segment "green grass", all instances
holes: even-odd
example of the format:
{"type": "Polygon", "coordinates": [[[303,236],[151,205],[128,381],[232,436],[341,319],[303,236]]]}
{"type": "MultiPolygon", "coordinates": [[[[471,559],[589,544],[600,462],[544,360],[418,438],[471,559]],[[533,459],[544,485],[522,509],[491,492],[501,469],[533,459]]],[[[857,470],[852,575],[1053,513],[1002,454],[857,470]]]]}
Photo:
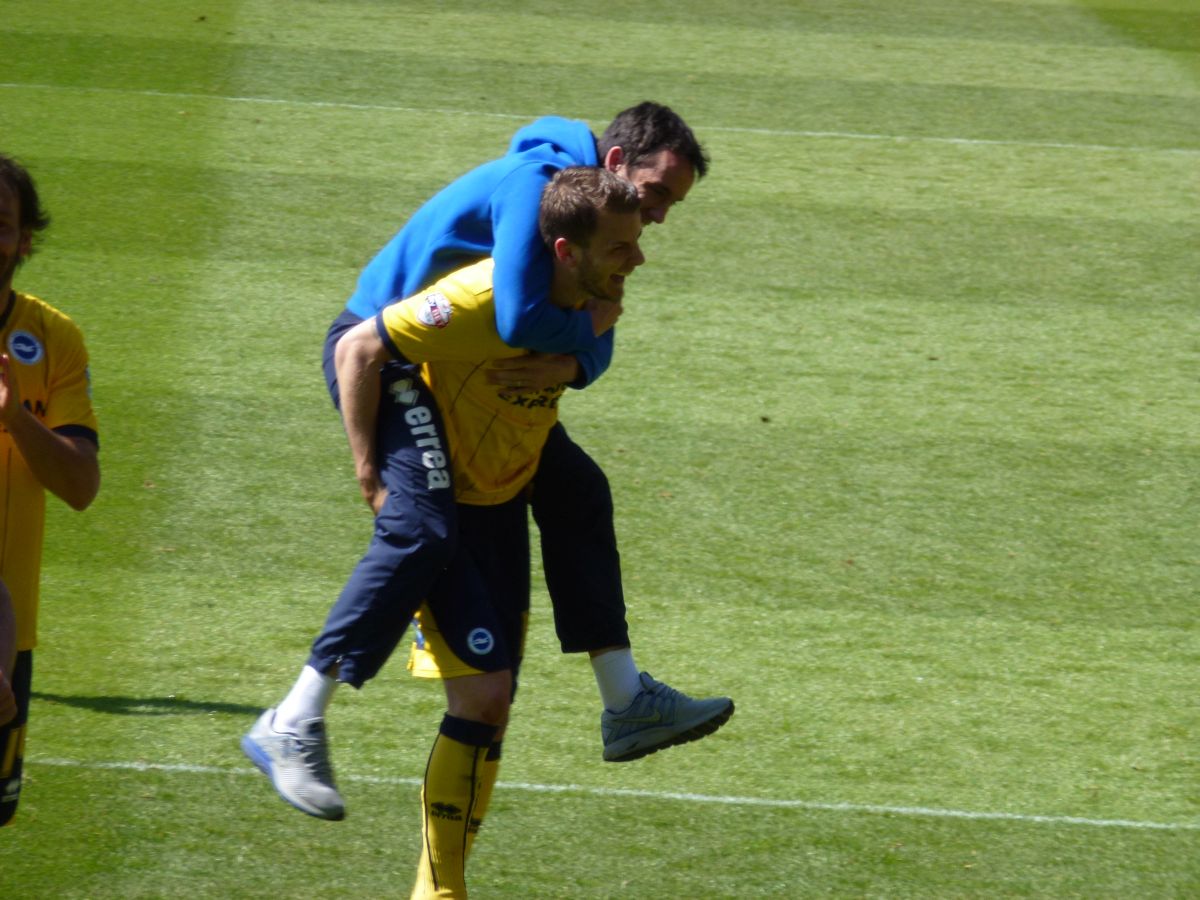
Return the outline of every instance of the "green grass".
{"type": "Polygon", "coordinates": [[[29,898],[258,897],[316,892],[407,897],[418,847],[416,786],[443,702],[394,663],[361,694],[339,696],[330,725],[350,818],[333,826],[287,809],[237,753],[237,736],[284,691],[370,531],[318,366],[323,333],[363,265],[423,199],[469,167],[502,151],[513,129],[542,113],[581,117],[600,129],[616,111],[648,96],[671,104],[692,123],[714,159],[711,173],[644,243],[649,261],[631,283],[613,370],[564,404],[564,421],[612,480],[636,656],[644,668],[690,692],[732,694],[739,712],[716,737],[623,767],[600,764],[595,690],[586,661],[558,654],[538,575],[531,645],[493,811],[468,873],[476,897],[1188,897],[1200,893],[1200,639],[1196,623],[1200,220],[1200,6],[1192,0],[1034,0],[615,3],[589,8],[546,3],[261,2],[0,2],[0,147],[31,165],[55,222],[17,284],[67,309],[87,332],[102,430],[104,489],[87,514],[51,508],[26,790],[17,822],[0,836],[0,892],[29,898]]]}

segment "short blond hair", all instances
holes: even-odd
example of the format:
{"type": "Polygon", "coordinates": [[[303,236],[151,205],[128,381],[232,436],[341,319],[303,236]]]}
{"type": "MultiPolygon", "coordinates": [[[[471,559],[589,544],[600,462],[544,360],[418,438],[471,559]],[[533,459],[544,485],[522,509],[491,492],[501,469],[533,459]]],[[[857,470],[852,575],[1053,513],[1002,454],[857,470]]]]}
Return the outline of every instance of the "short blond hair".
{"type": "Polygon", "coordinates": [[[576,166],[560,170],[543,190],[539,214],[539,231],[547,246],[552,246],[555,240],[561,237],[577,245],[586,245],[596,230],[599,210],[622,213],[636,212],[640,207],[640,200],[636,189],[632,183],[600,167],[576,166]]]}

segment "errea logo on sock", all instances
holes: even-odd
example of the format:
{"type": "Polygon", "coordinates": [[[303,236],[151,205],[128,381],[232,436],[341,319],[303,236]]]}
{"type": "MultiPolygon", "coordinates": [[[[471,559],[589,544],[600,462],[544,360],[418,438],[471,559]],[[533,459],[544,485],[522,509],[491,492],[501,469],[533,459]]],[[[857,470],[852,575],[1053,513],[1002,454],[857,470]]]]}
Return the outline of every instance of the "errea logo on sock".
{"type": "Polygon", "coordinates": [[[456,805],[435,801],[430,804],[430,810],[432,815],[437,818],[452,821],[461,821],[463,817],[461,809],[456,805]]]}

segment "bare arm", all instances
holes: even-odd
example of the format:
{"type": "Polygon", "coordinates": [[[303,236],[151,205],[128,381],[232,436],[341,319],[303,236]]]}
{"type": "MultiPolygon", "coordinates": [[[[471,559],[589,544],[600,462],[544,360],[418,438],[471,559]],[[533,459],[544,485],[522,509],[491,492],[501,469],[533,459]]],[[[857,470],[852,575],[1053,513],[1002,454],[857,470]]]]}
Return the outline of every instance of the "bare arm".
{"type": "Polygon", "coordinates": [[[335,352],[335,363],[338,382],[340,407],[362,495],[374,513],[378,513],[386,496],[386,489],[382,483],[375,452],[375,439],[379,398],[379,368],[388,359],[388,351],[375,329],[374,318],[363,321],[345,333],[338,342],[335,352]]]}
{"type": "Polygon", "coordinates": [[[42,486],[77,510],[87,509],[97,494],[100,484],[100,470],[96,445],[86,438],[61,435],[51,430],[21,404],[15,381],[9,378],[9,357],[0,353],[0,422],[10,434],[29,468],[42,486]]]}

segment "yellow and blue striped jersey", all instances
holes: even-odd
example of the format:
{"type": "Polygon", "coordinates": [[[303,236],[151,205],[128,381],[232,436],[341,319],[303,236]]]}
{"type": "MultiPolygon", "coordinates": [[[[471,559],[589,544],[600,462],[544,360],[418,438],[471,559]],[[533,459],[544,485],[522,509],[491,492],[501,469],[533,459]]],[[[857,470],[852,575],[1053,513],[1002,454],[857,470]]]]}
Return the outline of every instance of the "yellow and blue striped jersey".
{"type": "Polygon", "coordinates": [[[527,351],[504,344],[496,329],[492,290],[492,261],[487,259],[449,274],[429,289],[385,308],[377,318],[377,328],[392,351],[410,362],[422,364],[422,376],[435,395],[443,419],[450,448],[456,500],[470,505],[493,505],[512,499],[534,476],[548,432],[557,420],[557,408],[565,384],[539,391],[514,392],[486,382],[489,360],[521,356],[527,351]]]}
{"type": "MultiPolygon", "coordinates": [[[[0,340],[9,358],[8,376],[14,379],[22,402],[46,427],[65,434],[96,439],[98,426],[91,402],[88,357],[81,332],[71,319],[36,297],[16,292],[0,323],[0,340]]],[[[45,492],[7,431],[0,428],[0,574],[12,595],[16,621],[18,651],[35,648],[45,510],[45,492]]]]}

